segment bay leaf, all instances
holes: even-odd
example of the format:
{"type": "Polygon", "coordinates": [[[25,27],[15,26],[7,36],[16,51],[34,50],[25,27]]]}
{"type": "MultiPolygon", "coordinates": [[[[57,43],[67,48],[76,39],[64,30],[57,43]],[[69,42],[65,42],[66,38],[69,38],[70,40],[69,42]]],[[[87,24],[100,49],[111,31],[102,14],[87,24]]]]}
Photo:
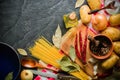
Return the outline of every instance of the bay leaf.
{"type": "Polygon", "coordinates": [[[24,49],[20,48],[17,49],[17,50],[19,53],[20,54],[24,56],[28,55],[27,54],[27,53],[24,49]]]}
{"type": "Polygon", "coordinates": [[[62,37],[62,34],[59,23],[58,26],[55,32],[55,33],[52,38],[53,43],[58,49],[60,46],[60,45],[62,37]]]}
{"type": "Polygon", "coordinates": [[[71,46],[70,49],[69,55],[73,62],[74,61],[75,61],[76,56],[75,52],[75,48],[71,46]]]}
{"type": "Polygon", "coordinates": [[[84,2],[86,0],[77,0],[75,4],[75,8],[77,8],[81,6],[84,2]]]}
{"type": "Polygon", "coordinates": [[[13,78],[13,72],[9,72],[5,78],[5,80],[12,80],[13,78]]]}
{"type": "Polygon", "coordinates": [[[71,72],[80,70],[80,69],[79,65],[73,62],[68,58],[70,57],[65,56],[59,61],[61,62],[59,62],[62,70],[66,72],[71,72]]]}

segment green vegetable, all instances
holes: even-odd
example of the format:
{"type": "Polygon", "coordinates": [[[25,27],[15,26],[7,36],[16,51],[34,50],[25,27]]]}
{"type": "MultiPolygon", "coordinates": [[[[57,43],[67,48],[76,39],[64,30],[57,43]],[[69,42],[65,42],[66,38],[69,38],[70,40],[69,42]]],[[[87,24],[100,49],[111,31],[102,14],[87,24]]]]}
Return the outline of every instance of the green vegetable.
{"type": "Polygon", "coordinates": [[[9,72],[5,78],[5,80],[12,80],[13,78],[13,72],[9,72]]]}
{"type": "Polygon", "coordinates": [[[65,56],[60,60],[60,62],[59,63],[61,67],[62,70],[66,72],[71,72],[75,71],[80,70],[80,69],[79,65],[78,65],[70,60],[69,57],[65,56]]]}

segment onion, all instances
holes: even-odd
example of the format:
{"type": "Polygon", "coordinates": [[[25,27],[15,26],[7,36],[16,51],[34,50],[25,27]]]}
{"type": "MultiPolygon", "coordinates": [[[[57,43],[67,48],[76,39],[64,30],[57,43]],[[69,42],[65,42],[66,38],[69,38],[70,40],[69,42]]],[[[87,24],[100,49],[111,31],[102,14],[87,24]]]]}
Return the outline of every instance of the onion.
{"type": "Polygon", "coordinates": [[[92,21],[92,25],[93,29],[95,29],[97,31],[101,31],[107,28],[108,23],[107,18],[105,15],[99,13],[95,15],[94,14],[92,21]]]}

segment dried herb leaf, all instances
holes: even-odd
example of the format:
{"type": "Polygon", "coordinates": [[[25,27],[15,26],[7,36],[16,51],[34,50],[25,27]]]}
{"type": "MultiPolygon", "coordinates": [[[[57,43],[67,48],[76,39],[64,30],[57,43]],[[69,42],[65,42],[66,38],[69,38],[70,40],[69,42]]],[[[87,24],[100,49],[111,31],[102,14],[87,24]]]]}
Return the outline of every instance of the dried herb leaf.
{"type": "Polygon", "coordinates": [[[71,46],[70,49],[69,55],[73,62],[74,61],[75,61],[76,56],[75,52],[75,48],[71,46]]]}
{"type": "Polygon", "coordinates": [[[84,2],[86,0],[77,0],[75,6],[75,8],[77,8],[81,6],[84,2]]]}
{"type": "Polygon", "coordinates": [[[20,53],[19,54],[26,56],[27,54],[27,52],[23,49],[19,48],[16,50],[20,53]]]}
{"type": "Polygon", "coordinates": [[[9,72],[5,78],[5,80],[12,80],[13,78],[13,72],[9,72]]]}
{"type": "Polygon", "coordinates": [[[80,70],[80,69],[79,65],[78,65],[70,60],[67,56],[65,56],[59,61],[61,62],[59,62],[62,70],[66,72],[71,72],[75,71],[80,70]]]}
{"type": "Polygon", "coordinates": [[[60,46],[61,41],[62,37],[62,34],[59,24],[58,25],[58,26],[55,32],[55,33],[52,38],[53,43],[58,49],[60,46]]]}

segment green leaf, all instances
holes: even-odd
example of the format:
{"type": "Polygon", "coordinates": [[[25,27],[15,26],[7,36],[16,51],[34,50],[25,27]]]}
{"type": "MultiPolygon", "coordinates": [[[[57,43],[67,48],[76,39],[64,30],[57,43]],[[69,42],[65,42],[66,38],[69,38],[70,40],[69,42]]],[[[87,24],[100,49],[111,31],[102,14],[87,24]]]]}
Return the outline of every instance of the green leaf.
{"type": "Polygon", "coordinates": [[[9,72],[5,78],[5,80],[12,80],[13,78],[13,72],[9,72]]]}
{"type": "Polygon", "coordinates": [[[75,52],[75,48],[71,46],[70,49],[69,55],[73,62],[74,61],[75,61],[76,56],[75,52]]]}
{"type": "Polygon", "coordinates": [[[70,59],[68,57],[64,56],[60,61],[60,65],[61,64],[64,66],[68,66],[70,63],[70,59]]]}
{"type": "Polygon", "coordinates": [[[59,62],[62,70],[66,72],[71,72],[75,71],[80,70],[80,69],[79,65],[78,65],[70,60],[69,57],[65,56],[59,61],[61,62],[59,62]]]}

